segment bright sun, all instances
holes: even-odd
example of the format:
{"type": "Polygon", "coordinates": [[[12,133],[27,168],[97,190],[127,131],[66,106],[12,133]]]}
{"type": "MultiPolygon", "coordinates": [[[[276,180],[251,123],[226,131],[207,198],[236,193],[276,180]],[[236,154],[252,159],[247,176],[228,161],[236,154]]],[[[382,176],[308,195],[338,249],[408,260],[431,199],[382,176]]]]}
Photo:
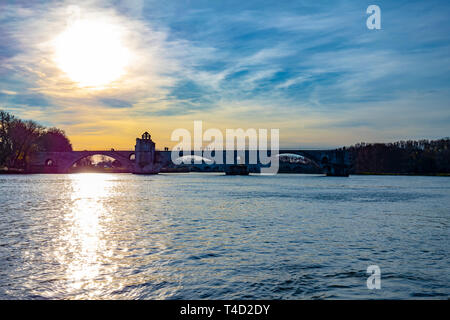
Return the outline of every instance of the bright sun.
{"type": "Polygon", "coordinates": [[[125,72],[125,68],[129,64],[130,56],[129,50],[122,44],[120,32],[118,32],[118,28],[111,24],[99,21],[79,20],[72,24],[55,39],[55,61],[59,68],[67,74],[72,81],[77,82],[80,87],[89,87],[100,88],[120,78],[125,72]]]}

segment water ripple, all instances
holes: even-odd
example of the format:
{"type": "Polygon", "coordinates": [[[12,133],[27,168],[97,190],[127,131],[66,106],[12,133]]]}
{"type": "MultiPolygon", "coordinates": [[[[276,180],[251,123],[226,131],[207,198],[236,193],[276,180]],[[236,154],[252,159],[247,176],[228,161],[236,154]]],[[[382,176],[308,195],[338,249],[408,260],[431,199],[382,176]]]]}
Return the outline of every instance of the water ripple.
{"type": "Polygon", "coordinates": [[[126,174],[77,174],[73,175],[10,175],[0,177],[0,298],[5,299],[259,299],[446,298],[450,296],[449,258],[450,180],[437,177],[414,177],[366,176],[334,179],[311,175],[292,175],[236,177],[232,178],[217,174],[160,175],[149,177],[126,174]],[[381,267],[382,290],[368,290],[366,268],[373,263],[381,267]]]}

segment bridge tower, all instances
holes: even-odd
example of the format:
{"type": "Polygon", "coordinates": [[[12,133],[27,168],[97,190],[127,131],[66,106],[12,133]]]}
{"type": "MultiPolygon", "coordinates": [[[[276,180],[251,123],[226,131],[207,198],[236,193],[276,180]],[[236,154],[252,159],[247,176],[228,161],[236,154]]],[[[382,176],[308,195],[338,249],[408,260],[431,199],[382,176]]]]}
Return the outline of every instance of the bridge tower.
{"type": "Polygon", "coordinates": [[[156,164],[155,157],[155,143],[151,139],[149,132],[145,132],[141,138],[136,138],[135,153],[135,163],[134,174],[158,174],[160,167],[156,164]]]}

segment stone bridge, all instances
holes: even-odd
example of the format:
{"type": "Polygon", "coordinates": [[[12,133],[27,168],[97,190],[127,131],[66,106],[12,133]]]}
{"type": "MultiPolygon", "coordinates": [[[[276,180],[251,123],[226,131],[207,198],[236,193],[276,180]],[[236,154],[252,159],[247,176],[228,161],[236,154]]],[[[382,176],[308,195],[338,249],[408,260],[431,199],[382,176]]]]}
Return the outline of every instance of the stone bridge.
{"type": "Polygon", "coordinates": [[[295,154],[300,155],[310,160],[314,164],[318,167],[322,169],[325,174],[332,176],[348,176],[351,164],[350,153],[345,150],[346,149],[320,150],[291,150],[287,149],[283,150],[279,150],[278,154],[295,154]]]}
{"type": "MultiPolygon", "coordinates": [[[[70,168],[78,161],[89,156],[100,155],[107,156],[119,161],[126,172],[141,174],[154,174],[165,168],[173,168],[177,166],[172,160],[172,151],[167,150],[163,151],[157,151],[149,133],[145,132],[141,138],[137,138],[134,151],[97,150],[87,151],[53,152],[37,152],[33,154],[28,163],[27,171],[30,173],[68,173],[70,168]]],[[[195,166],[220,165],[219,169],[226,171],[227,165],[234,164],[245,164],[253,172],[258,172],[264,167],[270,166],[272,164],[262,164],[258,150],[236,150],[204,151],[192,151],[175,154],[176,158],[179,156],[200,156],[195,158],[200,159],[199,163],[191,163],[195,166]],[[205,157],[206,163],[201,159],[205,157]]],[[[284,149],[277,151],[275,155],[269,150],[260,153],[275,160],[274,156],[285,154],[293,154],[300,155],[308,159],[328,175],[339,176],[348,176],[350,164],[349,154],[345,149],[337,150],[301,150],[284,149]]]]}
{"type": "MultiPolygon", "coordinates": [[[[33,173],[67,173],[72,166],[78,161],[83,158],[95,155],[102,155],[110,157],[120,162],[127,172],[134,173],[138,173],[136,169],[136,151],[131,150],[127,151],[103,150],[95,150],[91,151],[51,152],[36,152],[29,161],[28,172],[33,173]]],[[[273,155],[293,154],[300,155],[308,159],[326,174],[334,176],[347,176],[350,163],[349,154],[344,150],[301,150],[283,149],[273,155]]],[[[232,155],[234,163],[243,163],[249,166],[252,172],[259,172],[261,167],[259,155],[257,157],[257,163],[250,163],[250,151],[246,150],[243,154],[235,150],[230,152],[232,155]]],[[[164,168],[176,167],[171,158],[172,151],[155,151],[154,162],[159,169],[164,168]]],[[[181,155],[204,155],[200,152],[191,151],[190,153],[179,154],[181,155]]],[[[227,158],[227,151],[223,150],[223,157],[224,163],[227,158]]],[[[203,162],[201,163],[192,165],[203,166],[209,165],[203,162]]],[[[272,156],[269,149],[266,156],[272,156]]],[[[213,151],[212,156],[215,155],[213,151]]]]}

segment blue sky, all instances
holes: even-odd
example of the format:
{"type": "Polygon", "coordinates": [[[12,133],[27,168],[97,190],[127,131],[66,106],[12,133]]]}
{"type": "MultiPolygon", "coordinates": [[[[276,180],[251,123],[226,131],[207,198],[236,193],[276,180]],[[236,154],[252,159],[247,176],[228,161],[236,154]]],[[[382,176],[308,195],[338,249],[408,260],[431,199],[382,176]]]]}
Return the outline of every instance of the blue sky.
{"type": "Polygon", "coordinates": [[[279,128],[282,147],[328,147],[354,144],[360,141],[392,141],[402,139],[437,138],[450,135],[450,4],[446,1],[178,1],[16,1],[0,3],[0,107],[20,116],[65,129],[77,148],[104,146],[112,137],[120,147],[126,147],[141,130],[151,130],[157,142],[168,145],[171,131],[180,127],[191,129],[193,120],[204,120],[205,127],[232,128],[279,128]],[[66,27],[69,12],[75,5],[83,18],[94,20],[105,17],[124,30],[126,46],[140,58],[129,68],[118,86],[95,90],[80,88],[66,79],[52,61],[49,41],[66,27]],[[381,7],[381,30],[369,30],[366,26],[366,9],[371,3],[381,7]]]}

